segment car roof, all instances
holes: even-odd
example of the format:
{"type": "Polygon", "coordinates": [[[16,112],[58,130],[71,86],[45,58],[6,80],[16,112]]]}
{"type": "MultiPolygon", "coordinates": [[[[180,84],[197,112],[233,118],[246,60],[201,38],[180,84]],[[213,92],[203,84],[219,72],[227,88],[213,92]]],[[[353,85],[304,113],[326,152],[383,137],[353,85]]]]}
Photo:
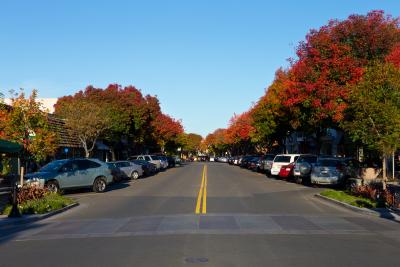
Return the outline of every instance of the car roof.
{"type": "Polygon", "coordinates": [[[330,157],[320,157],[322,158],[318,158],[318,162],[320,160],[332,160],[339,161],[343,161],[342,158],[330,157]]]}

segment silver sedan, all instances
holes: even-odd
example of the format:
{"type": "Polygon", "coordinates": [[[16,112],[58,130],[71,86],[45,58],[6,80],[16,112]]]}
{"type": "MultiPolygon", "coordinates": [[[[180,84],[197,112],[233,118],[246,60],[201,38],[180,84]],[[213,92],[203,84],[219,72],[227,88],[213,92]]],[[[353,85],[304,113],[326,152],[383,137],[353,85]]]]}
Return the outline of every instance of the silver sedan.
{"type": "Polygon", "coordinates": [[[143,170],[141,166],[129,161],[117,161],[111,163],[116,167],[124,174],[129,178],[135,180],[142,176],[143,176],[143,170]]]}

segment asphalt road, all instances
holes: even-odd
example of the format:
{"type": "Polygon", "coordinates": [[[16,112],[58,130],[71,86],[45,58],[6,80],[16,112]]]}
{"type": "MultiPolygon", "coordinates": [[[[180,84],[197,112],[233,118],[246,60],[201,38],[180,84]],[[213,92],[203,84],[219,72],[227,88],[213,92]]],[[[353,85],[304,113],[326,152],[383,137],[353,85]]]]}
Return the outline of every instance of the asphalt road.
{"type": "Polygon", "coordinates": [[[81,191],[68,194],[80,202],[80,206],[57,216],[29,225],[0,228],[0,266],[233,266],[400,266],[398,255],[400,244],[400,224],[381,218],[358,214],[325,202],[313,196],[321,190],[267,178],[263,175],[224,164],[212,163],[193,163],[185,166],[169,170],[152,177],[113,186],[109,191],[103,194],[81,191]]]}

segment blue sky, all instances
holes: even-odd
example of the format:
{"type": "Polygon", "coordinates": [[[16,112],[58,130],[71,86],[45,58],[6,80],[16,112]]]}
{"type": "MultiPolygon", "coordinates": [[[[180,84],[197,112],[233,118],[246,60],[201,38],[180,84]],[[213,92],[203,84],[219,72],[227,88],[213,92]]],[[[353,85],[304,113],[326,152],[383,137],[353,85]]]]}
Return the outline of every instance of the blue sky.
{"type": "Polygon", "coordinates": [[[34,88],[39,90],[40,97],[56,97],[72,94],[90,84],[99,87],[105,87],[109,84],[134,85],[146,94],[158,95],[163,111],[183,121],[186,131],[205,135],[217,128],[225,127],[233,114],[245,111],[264,94],[265,88],[271,83],[276,69],[287,64],[287,59],[294,56],[295,47],[311,28],[318,28],[334,18],[343,19],[353,13],[364,14],[371,10],[381,9],[396,17],[400,16],[400,4],[398,0],[386,1],[359,0],[317,1],[237,1],[233,0],[171,1],[122,1],[26,0],[1,0],[0,5],[0,92],[6,93],[11,89],[23,88],[28,91],[34,88]]]}

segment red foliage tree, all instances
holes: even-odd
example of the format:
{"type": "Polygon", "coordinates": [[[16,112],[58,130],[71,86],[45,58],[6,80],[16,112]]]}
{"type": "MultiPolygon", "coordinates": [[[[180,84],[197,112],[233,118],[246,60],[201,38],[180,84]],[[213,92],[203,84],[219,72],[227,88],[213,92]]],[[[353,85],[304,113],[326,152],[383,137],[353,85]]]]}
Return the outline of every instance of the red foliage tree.
{"type": "Polygon", "coordinates": [[[306,36],[306,41],[301,43],[297,50],[298,60],[293,62],[289,73],[289,79],[281,96],[283,104],[296,114],[300,124],[310,129],[336,126],[344,117],[344,112],[348,105],[348,100],[351,86],[358,82],[362,76],[364,67],[372,60],[384,59],[396,43],[400,41],[400,34],[397,20],[385,15],[382,11],[372,11],[365,16],[353,15],[343,21],[333,21],[317,30],[313,30],[306,36]]]}
{"type": "Polygon", "coordinates": [[[236,114],[231,118],[229,126],[225,133],[226,135],[226,142],[232,144],[240,143],[241,142],[245,141],[250,141],[251,137],[254,132],[253,121],[251,115],[250,117],[250,112],[245,112],[237,116],[236,114]]]}
{"type": "Polygon", "coordinates": [[[398,44],[398,45],[394,47],[390,54],[386,57],[386,61],[391,63],[395,65],[396,67],[400,68],[400,44],[398,44]]]}
{"type": "Polygon", "coordinates": [[[184,131],[181,122],[172,118],[168,115],[161,113],[159,113],[156,118],[152,122],[153,128],[154,130],[153,135],[158,144],[161,146],[162,151],[164,151],[165,147],[168,141],[169,142],[176,141],[179,135],[183,133],[184,131]]]}

